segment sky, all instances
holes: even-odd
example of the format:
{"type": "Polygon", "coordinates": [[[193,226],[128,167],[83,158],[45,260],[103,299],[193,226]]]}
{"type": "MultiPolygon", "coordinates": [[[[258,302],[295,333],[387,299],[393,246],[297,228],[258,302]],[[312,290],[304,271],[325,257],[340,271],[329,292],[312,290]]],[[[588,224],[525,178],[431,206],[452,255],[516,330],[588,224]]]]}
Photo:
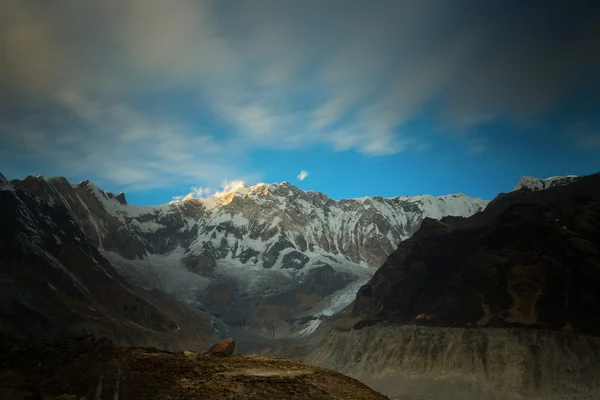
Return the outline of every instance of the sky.
{"type": "Polygon", "coordinates": [[[130,204],[159,204],[187,194],[209,196],[242,180],[248,184],[288,181],[302,189],[320,191],[335,199],[377,196],[460,193],[490,199],[500,192],[511,190],[521,176],[546,177],[571,174],[583,175],[600,171],[600,1],[362,0],[88,0],[1,0],[0,13],[0,172],[11,180],[29,175],[64,176],[74,183],[89,179],[107,191],[125,191],[130,204]]]}

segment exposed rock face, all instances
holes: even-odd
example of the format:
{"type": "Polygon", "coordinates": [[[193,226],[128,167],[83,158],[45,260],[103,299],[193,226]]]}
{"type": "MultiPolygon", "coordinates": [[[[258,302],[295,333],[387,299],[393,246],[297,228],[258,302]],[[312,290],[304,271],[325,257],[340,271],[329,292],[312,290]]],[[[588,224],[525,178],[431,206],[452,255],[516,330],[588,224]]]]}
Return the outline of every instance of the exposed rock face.
{"type": "Polygon", "coordinates": [[[393,398],[454,399],[468,400],[489,399],[551,399],[598,398],[600,381],[597,368],[600,363],[600,338],[586,335],[518,328],[484,328],[476,329],[383,324],[347,331],[334,330],[317,349],[306,360],[339,371],[365,382],[375,389],[393,398]]]}
{"type": "Polygon", "coordinates": [[[484,211],[469,218],[445,218],[440,221],[425,220],[415,236],[402,242],[368,283],[361,287],[352,306],[339,315],[331,334],[308,359],[357,376],[366,377],[382,368],[381,377],[415,377],[477,380],[480,389],[504,390],[507,395],[541,398],[594,398],[600,396],[600,377],[597,373],[600,361],[600,173],[540,191],[521,190],[497,196],[484,211]]]}
{"type": "Polygon", "coordinates": [[[442,221],[426,221],[416,235],[400,244],[369,282],[359,290],[351,314],[358,327],[382,321],[435,326],[522,326],[600,334],[600,319],[596,317],[600,308],[600,195],[600,175],[588,177],[577,182],[582,187],[560,186],[525,197],[518,196],[501,210],[496,209],[494,202],[481,214],[457,223],[458,228],[442,221]],[[557,198],[555,202],[544,204],[536,200],[544,195],[557,198]],[[583,196],[583,185],[589,186],[588,197],[583,196]],[[572,195],[581,189],[581,195],[572,195]]]}
{"type": "Polygon", "coordinates": [[[233,355],[235,348],[235,342],[232,338],[228,338],[210,347],[206,354],[211,357],[225,357],[233,355]]]}

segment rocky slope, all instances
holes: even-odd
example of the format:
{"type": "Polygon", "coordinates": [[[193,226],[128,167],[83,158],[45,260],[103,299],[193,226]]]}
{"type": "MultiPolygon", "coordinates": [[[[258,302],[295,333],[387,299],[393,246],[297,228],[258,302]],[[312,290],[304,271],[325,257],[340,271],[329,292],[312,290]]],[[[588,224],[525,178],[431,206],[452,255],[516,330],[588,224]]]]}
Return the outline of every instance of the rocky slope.
{"type": "Polygon", "coordinates": [[[550,399],[598,399],[598,366],[600,362],[600,338],[596,336],[554,332],[542,330],[517,328],[501,328],[471,329],[451,327],[434,327],[414,325],[382,324],[348,331],[334,330],[310,357],[309,361],[345,373],[358,379],[393,399],[463,400],[550,399]]]}
{"type": "MultiPolygon", "coordinates": [[[[370,377],[372,371],[378,371],[381,379],[392,377],[447,378],[447,382],[460,381],[464,385],[476,383],[482,391],[475,398],[481,398],[483,392],[536,398],[594,398],[600,396],[600,296],[600,173],[542,190],[520,190],[498,196],[484,211],[469,218],[446,218],[439,221],[425,220],[417,233],[400,244],[368,283],[359,290],[353,304],[340,315],[332,332],[309,359],[357,376],[370,377]]],[[[400,388],[388,385],[385,389],[389,394],[400,388]]]]}
{"type": "Polygon", "coordinates": [[[3,196],[25,196],[32,200],[25,206],[7,202],[0,211],[4,215],[22,215],[20,208],[40,208],[35,218],[18,217],[47,237],[40,249],[57,248],[67,235],[71,240],[85,241],[132,285],[149,291],[156,289],[171,294],[190,307],[213,315],[212,323],[224,335],[240,332],[270,338],[288,338],[312,333],[324,318],[339,310],[351,300],[359,286],[371,277],[375,268],[393,251],[399,241],[411,237],[425,217],[438,219],[446,215],[468,216],[482,209],[488,202],[462,195],[383,198],[379,197],[336,201],[320,193],[303,191],[286,183],[238,187],[234,190],[208,199],[186,199],[155,207],[140,207],[127,204],[124,194],[108,194],[88,181],[73,185],[63,178],[30,177],[3,183],[3,196]]]}
{"type": "Polygon", "coordinates": [[[18,346],[0,346],[0,390],[3,399],[140,399],[316,399],[328,400],[337,399],[380,400],[387,399],[359,382],[336,372],[305,363],[254,356],[232,356],[217,358],[191,352],[173,353],[144,348],[127,348],[116,346],[105,340],[96,341],[84,338],[77,340],[61,340],[28,347],[18,346]]]}
{"type": "Polygon", "coordinates": [[[118,342],[130,345],[150,345],[170,349],[189,348],[202,349],[216,337],[208,316],[188,308],[157,289],[147,290],[134,287],[125,281],[88,238],[78,222],[65,206],[37,197],[31,192],[19,190],[0,175],[0,301],[0,336],[31,340],[47,337],[71,336],[86,333],[112,338],[118,342]]]}

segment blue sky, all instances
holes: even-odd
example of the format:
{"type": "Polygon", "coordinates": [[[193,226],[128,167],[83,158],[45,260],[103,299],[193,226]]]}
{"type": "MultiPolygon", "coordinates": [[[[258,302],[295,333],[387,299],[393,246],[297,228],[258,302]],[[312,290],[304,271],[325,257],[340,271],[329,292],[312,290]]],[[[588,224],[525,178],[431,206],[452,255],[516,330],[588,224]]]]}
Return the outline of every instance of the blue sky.
{"type": "Polygon", "coordinates": [[[6,0],[0,6],[0,52],[6,68],[0,76],[0,172],[12,179],[29,175],[64,176],[73,181],[90,179],[107,191],[125,191],[131,204],[158,204],[189,193],[206,195],[240,179],[247,183],[287,181],[303,189],[321,191],[334,198],[458,193],[487,198],[511,189],[520,177],[594,173],[600,170],[600,15],[597,4],[586,2],[428,0],[420,1],[279,1],[111,0],[79,2],[58,0],[50,6],[42,0],[6,0]]]}

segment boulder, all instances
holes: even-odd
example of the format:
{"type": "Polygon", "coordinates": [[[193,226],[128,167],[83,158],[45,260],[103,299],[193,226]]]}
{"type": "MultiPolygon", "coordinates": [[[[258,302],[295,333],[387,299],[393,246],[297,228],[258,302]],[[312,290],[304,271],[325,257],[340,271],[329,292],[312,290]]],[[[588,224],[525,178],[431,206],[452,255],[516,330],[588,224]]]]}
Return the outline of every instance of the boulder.
{"type": "Polygon", "coordinates": [[[206,355],[213,357],[226,357],[232,355],[234,351],[235,347],[235,340],[231,338],[228,338],[214,345],[207,351],[206,355]]]}

